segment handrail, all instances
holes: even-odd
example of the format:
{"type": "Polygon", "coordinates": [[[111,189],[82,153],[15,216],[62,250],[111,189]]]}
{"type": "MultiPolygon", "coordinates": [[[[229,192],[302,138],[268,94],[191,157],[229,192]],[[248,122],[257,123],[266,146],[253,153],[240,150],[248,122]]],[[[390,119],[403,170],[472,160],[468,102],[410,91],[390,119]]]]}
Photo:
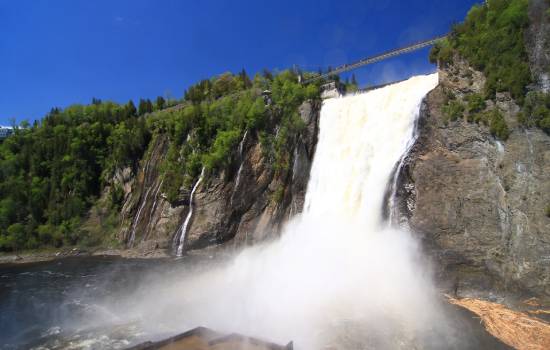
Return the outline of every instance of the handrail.
{"type": "Polygon", "coordinates": [[[334,75],[337,75],[344,72],[356,69],[363,66],[374,63],[393,57],[420,49],[434,44],[438,41],[444,39],[448,35],[438,36],[438,37],[423,41],[418,42],[407,46],[396,49],[390,50],[380,54],[359,60],[350,64],[346,64],[342,65],[331,71],[306,80],[302,83],[307,84],[313,82],[320,79],[324,79],[334,75]]]}

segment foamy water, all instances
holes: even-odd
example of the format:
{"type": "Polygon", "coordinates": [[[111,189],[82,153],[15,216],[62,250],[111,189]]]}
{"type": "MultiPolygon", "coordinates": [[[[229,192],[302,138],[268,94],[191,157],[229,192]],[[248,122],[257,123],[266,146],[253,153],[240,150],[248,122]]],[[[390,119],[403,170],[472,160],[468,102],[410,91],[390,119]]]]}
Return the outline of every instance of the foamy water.
{"type": "Polygon", "coordinates": [[[358,341],[356,333],[366,342],[379,338],[388,340],[416,337],[427,329],[438,318],[428,272],[422,264],[417,244],[407,232],[391,229],[381,224],[384,195],[393,169],[407,148],[423,97],[437,85],[438,75],[422,76],[366,93],[327,100],[322,106],[319,138],[306,196],[304,212],[286,225],[280,239],[267,245],[246,249],[225,266],[180,279],[165,280],[158,286],[143,288],[140,302],[134,306],[134,317],[179,331],[201,325],[227,332],[239,332],[283,343],[294,340],[299,349],[315,349],[345,341],[358,341]]]}

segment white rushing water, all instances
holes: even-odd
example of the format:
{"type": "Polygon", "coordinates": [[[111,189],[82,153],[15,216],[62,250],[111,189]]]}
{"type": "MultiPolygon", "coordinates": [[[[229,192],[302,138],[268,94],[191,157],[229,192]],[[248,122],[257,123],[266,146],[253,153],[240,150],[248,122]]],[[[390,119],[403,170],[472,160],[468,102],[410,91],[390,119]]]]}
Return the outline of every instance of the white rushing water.
{"type": "MultiPolygon", "coordinates": [[[[378,348],[392,347],[393,341],[415,338],[438,323],[434,300],[435,294],[416,241],[407,233],[381,225],[384,196],[392,171],[409,145],[422,98],[439,82],[437,74],[415,77],[403,82],[365,93],[323,101],[319,137],[307,191],[304,211],[287,224],[278,240],[265,245],[246,249],[226,265],[189,277],[165,281],[156,287],[146,286],[134,311],[153,325],[168,324],[172,333],[202,325],[226,332],[238,332],[282,343],[292,340],[299,349],[318,349],[337,344],[338,349],[360,349],[373,342],[377,336],[389,343],[378,348]]],[[[186,230],[187,218],[181,233],[186,230]]]]}
{"type": "Polygon", "coordinates": [[[195,192],[201,182],[203,178],[205,169],[203,167],[199,178],[193,187],[190,194],[189,203],[189,210],[187,215],[179,231],[179,235],[176,235],[177,240],[175,241],[176,245],[176,256],[181,257],[183,253],[185,238],[187,231],[188,226],[193,214],[193,200],[195,192]]]}

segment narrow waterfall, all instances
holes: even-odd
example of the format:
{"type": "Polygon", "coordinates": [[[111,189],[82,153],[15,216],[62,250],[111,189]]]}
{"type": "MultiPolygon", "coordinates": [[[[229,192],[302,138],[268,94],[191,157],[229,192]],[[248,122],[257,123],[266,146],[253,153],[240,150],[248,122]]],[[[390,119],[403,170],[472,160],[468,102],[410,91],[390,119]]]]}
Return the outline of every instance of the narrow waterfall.
{"type": "MultiPolygon", "coordinates": [[[[393,170],[410,144],[422,98],[439,83],[437,74],[410,78],[406,81],[361,94],[325,100],[321,112],[319,137],[306,195],[304,211],[288,222],[278,240],[263,245],[247,248],[229,262],[191,277],[163,282],[158,291],[148,293],[155,296],[150,302],[139,301],[148,319],[167,322],[177,330],[203,325],[222,331],[248,334],[282,343],[292,340],[299,349],[315,349],[404,348],[393,343],[413,339],[417,342],[423,336],[433,340],[434,329],[444,324],[437,309],[436,294],[416,240],[409,233],[383,224],[382,213],[385,192],[393,170]],[[160,308],[157,301],[173,298],[179,301],[160,308]]],[[[193,207],[181,230],[181,245],[193,207]]]]}
{"type": "Polygon", "coordinates": [[[187,215],[180,229],[176,235],[174,241],[176,249],[176,256],[181,257],[183,253],[184,244],[188,226],[193,214],[193,200],[195,192],[201,182],[203,178],[205,169],[203,167],[201,174],[199,178],[193,187],[190,194],[189,203],[189,210],[187,215]]]}
{"type": "Polygon", "coordinates": [[[235,195],[239,189],[240,181],[243,168],[244,164],[243,154],[244,150],[244,144],[247,138],[248,133],[248,129],[247,129],[244,134],[242,140],[240,141],[239,148],[240,165],[238,170],[234,188],[233,189],[232,194],[230,200],[230,205],[233,205],[235,195]]]}
{"type": "Polygon", "coordinates": [[[149,215],[148,225],[147,226],[146,231],[142,239],[144,241],[146,240],[152,228],[154,227],[155,223],[153,223],[153,216],[157,208],[157,204],[159,196],[160,191],[162,187],[164,179],[162,179],[159,183],[153,197],[153,204],[150,210],[149,215]]]}
{"type": "Polygon", "coordinates": [[[145,206],[146,205],[149,194],[152,188],[152,186],[147,189],[147,190],[139,208],[134,221],[133,222],[131,230],[131,234],[130,238],[128,242],[128,246],[129,248],[133,247],[133,246],[135,240],[135,236],[137,227],[138,226],[142,211],[145,206]]]}

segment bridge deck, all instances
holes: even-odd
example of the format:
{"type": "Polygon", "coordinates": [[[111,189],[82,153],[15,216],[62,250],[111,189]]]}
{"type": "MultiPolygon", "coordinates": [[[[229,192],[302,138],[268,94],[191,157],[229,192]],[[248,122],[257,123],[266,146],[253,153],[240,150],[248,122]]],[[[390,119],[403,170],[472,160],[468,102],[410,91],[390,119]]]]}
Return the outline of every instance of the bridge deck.
{"type": "Polygon", "coordinates": [[[443,39],[447,37],[447,35],[443,35],[432,39],[419,42],[401,48],[395,49],[370,57],[354,62],[350,64],[346,64],[342,65],[331,71],[324,74],[305,80],[303,84],[307,84],[317,80],[322,79],[348,71],[356,69],[363,66],[371,64],[393,57],[406,53],[410,52],[432,45],[439,40],[443,39]]]}

